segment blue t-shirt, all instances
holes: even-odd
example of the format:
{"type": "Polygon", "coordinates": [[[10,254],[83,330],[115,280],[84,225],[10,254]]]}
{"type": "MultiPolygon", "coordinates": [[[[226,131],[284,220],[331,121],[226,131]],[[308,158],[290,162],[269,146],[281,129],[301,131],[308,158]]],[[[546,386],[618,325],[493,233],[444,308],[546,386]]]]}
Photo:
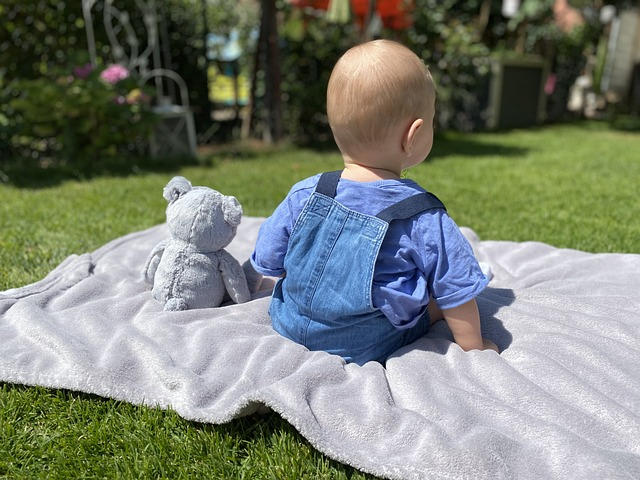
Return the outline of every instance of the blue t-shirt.
{"type": "MultiPolygon", "coordinates": [[[[379,308],[397,329],[411,328],[424,315],[431,294],[442,310],[457,307],[476,297],[488,285],[488,280],[482,272],[468,242],[452,219],[442,210],[430,210],[406,220],[399,220],[391,222],[376,262],[372,288],[372,299],[374,307],[379,308]]],[[[257,271],[266,276],[280,276],[284,274],[284,259],[287,252],[289,238],[297,219],[309,197],[314,191],[319,179],[317,175],[295,184],[285,199],[261,227],[251,261],[257,271]]],[[[361,182],[341,179],[337,188],[335,199],[344,206],[361,213],[374,216],[384,209],[406,198],[426,191],[410,179],[361,182]]]]}

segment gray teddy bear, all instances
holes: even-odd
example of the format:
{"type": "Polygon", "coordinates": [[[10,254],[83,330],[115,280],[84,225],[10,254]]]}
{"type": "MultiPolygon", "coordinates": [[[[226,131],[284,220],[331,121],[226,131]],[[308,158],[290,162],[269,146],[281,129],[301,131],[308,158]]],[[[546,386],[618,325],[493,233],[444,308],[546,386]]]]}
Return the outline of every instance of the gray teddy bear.
{"type": "Polygon", "coordinates": [[[163,196],[168,202],[166,217],[171,237],[161,242],[152,250],[145,264],[143,273],[145,281],[153,286],[153,297],[164,305],[164,310],[171,311],[221,306],[227,295],[236,303],[248,302],[251,297],[244,272],[238,261],[224,249],[234,238],[243,213],[241,206],[235,197],[227,196],[207,187],[193,186],[185,177],[176,176],[164,187],[163,196]]]}

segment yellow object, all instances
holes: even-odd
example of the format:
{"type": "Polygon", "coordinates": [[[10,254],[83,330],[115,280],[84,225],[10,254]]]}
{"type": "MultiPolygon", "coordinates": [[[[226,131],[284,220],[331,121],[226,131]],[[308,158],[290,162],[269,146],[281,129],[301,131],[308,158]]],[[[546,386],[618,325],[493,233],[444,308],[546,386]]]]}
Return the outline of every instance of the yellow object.
{"type": "MultiPolygon", "coordinates": [[[[235,105],[234,86],[234,78],[221,72],[216,66],[210,66],[208,71],[209,83],[209,98],[215,104],[220,104],[230,106],[235,105]]],[[[246,75],[241,74],[237,77],[238,87],[238,98],[237,103],[240,105],[247,105],[249,101],[250,82],[246,75]]]]}
{"type": "Polygon", "coordinates": [[[329,22],[347,24],[351,19],[351,9],[349,0],[330,0],[326,18],[329,22]]]}

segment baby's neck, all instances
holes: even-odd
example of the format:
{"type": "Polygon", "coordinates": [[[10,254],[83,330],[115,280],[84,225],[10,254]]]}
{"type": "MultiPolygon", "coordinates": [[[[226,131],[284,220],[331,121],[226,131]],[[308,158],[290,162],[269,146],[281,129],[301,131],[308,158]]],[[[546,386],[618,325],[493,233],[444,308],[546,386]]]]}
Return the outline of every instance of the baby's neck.
{"type": "Polygon", "coordinates": [[[352,181],[365,182],[369,182],[382,180],[395,179],[395,180],[400,179],[400,171],[396,171],[391,169],[374,167],[364,165],[355,163],[345,163],[345,167],[341,177],[352,181]]]}

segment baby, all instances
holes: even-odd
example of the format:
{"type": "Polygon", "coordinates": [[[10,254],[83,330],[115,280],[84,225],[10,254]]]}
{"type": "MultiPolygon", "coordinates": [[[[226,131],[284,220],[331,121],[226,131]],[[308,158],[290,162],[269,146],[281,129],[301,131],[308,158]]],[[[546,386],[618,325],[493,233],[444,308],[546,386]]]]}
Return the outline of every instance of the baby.
{"type": "Polygon", "coordinates": [[[481,337],[479,312],[475,299],[488,283],[468,243],[440,201],[413,181],[400,177],[403,170],[421,163],[432,150],[436,89],[429,71],[420,59],[406,47],[392,41],[376,40],[355,47],[346,52],[337,63],[330,77],[327,94],[327,112],[333,135],[344,160],[344,170],[314,176],[295,184],[285,199],[261,227],[251,263],[263,275],[281,277],[275,286],[269,311],[274,329],[282,335],[313,350],[324,350],[361,365],[369,361],[384,363],[391,353],[423,336],[434,322],[445,319],[457,344],[465,350],[484,349],[498,350],[495,344],[481,337]]]}

